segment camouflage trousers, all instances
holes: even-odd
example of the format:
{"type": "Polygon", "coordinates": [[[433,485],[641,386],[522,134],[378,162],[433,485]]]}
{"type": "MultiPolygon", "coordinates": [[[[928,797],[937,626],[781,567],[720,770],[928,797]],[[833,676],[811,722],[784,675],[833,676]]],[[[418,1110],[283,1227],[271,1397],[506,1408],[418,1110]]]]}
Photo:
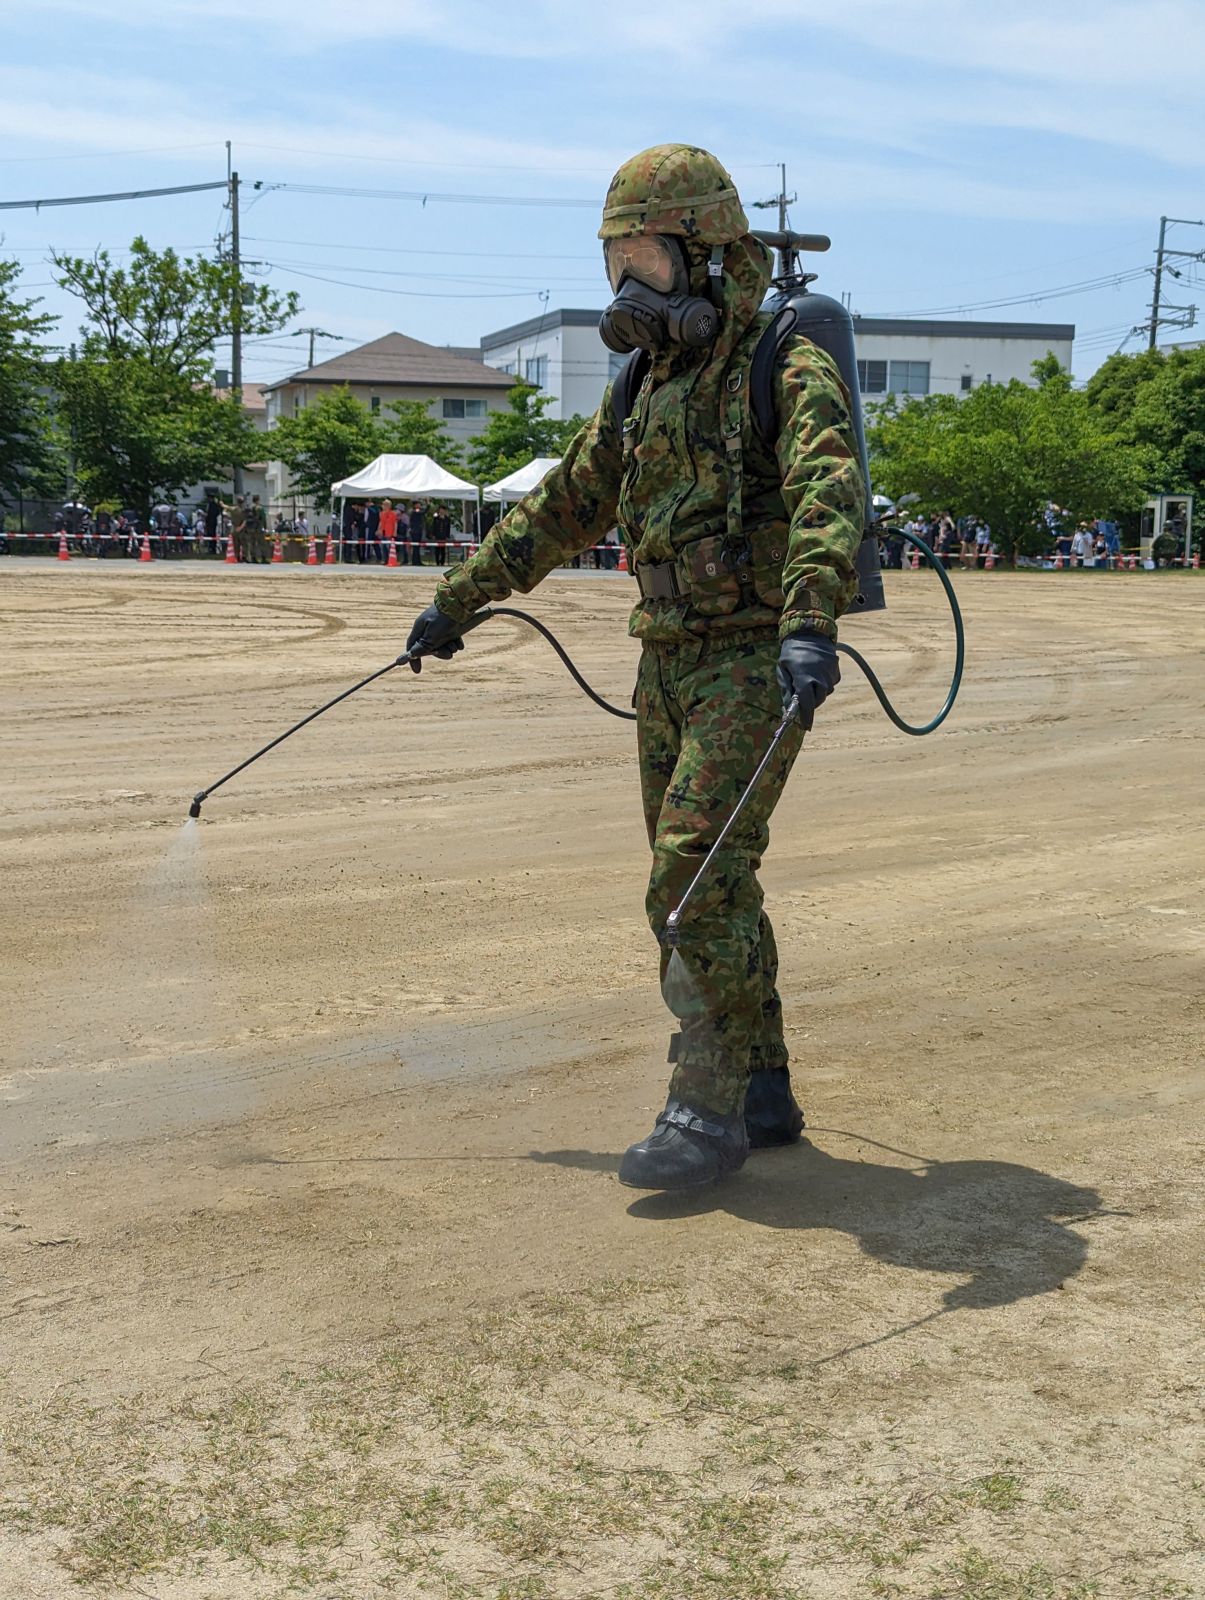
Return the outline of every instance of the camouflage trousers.
{"type": "Polygon", "coordinates": [[[740,1111],[749,1070],[787,1064],[777,980],[777,949],[756,874],[768,841],[768,823],[802,741],[798,726],[791,727],[779,746],[779,754],[689,906],[674,962],[664,944],[665,925],[764,755],[783,712],[775,672],[780,644],[775,633],[759,630],[685,642],[644,644],[638,677],[636,700],[642,799],[653,862],[645,905],[651,928],[661,944],[662,993],[681,1024],[670,1094],[724,1115],[740,1111]]]}

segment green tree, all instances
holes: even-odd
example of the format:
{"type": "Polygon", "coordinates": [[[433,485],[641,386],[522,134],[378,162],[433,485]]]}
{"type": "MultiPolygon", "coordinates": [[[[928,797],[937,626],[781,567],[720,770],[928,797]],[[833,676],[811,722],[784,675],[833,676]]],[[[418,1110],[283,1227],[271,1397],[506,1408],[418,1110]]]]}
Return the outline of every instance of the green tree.
{"type": "Polygon", "coordinates": [[[346,386],[337,386],[293,417],[280,419],[270,433],[272,455],[285,464],[298,491],[324,507],[330,504],[330,485],[362,469],[382,451],[377,421],[346,386]]]}
{"type": "Polygon", "coordinates": [[[119,500],[145,512],[158,498],[172,498],[200,478],[218,476],[258,454],[257,437],[235,396],[217,394],[213,389],[215,343],[228,335],[236,288],[241,290],[243,334],[258,338],[279,330],[298,311],[297,297],[238,279],[230,262],[154,251],[142,238],[134,239],[128,266],[114,266],[106,250],[88,258],[54,255],[59,284],[82,301],[85,315],[77,357],[58,364],[59,418],[70,435],[80,486],[93,499],[119,500]]]}
{"type": "Polygon", "coordinates": [[[1110,357],[1086,384],[1084,393],[1093,411],[1120,439],[1146,450],[1150,473],[1148,491],[1173,493],[1188,490],[1200,493],[1205,489],[1205,348],[1189,350],[1145,351],[1133,356],[1117,355],[1110,357]]]}
{"type": "Polygon", "coordinates": [[[486,428],[468,447],[469,470],[475,481],[482,485],[494,482],[525,465],[534,457],[560,456],[569,442],[587,419],[577,416],[563,421],[547,418],[544,413],[554,398],[525,383],[518,382],[508,392],[508,410],[490,413],[486,428]]]}
{"type": "Polygon", "coordinates": [[[427,455],[450,472],[461,470],[457,445],[431,413],[428,402],[394,401],[381,416],[375,416],[344,386],[338,386],[293,417],[280,419],[270,434],[273,455],[285,464],[298,491],[324,507],[330,504],[330,485],[353,474],[382,453],[427,455]]]}
{"type": "Polygon", "coordinates": [[[397,401],[388,405],[378,424],[378,452],[427,455],[448,471],[459,472],[461,465],[459,447],[431,412],[429,403],[418,401],[397,401]]]}
{"type": "Polygon", "coordinates": [[[1064,508],[1071,520],[1125,513],[1141,502],[1147,471],[1146,452],[1117,438],[1090,406],[1085,395],[1072,389],[1070,375],[1053,360],[1035,363],[1036,388],[1016,380],[1006,384],[984,384],[966,396],[939,395],[881,406],[869,431],[873,477],[889,494],[918,493],[923,509],[984,517],[1005,556],[1037,553],[1049,543],[1042,512],[1051,499],[1064,508]]]}
{"type": "Polygon", "coordinates": [[[238,404],[138,358],[113,363],[85,358],[60,362],[56,382],[60,400],[60,419],[69,432],[78,485],[87,499],[134,507],[145,515],[158,500],[173,499],[199,480],[223,475],[231,462],[252,460],[257,435],[238,404]]]}
{"type": "Polygon", "coordinates": [[[56,320],[50,315],[37,312],[38,299],[26,300],[13,290],[21,270],[17,262],[0,260],[0,493],[13,497],[41,488],[54,460],[50,421],[44,393],[46,380],[44,339],[56,320]]]}

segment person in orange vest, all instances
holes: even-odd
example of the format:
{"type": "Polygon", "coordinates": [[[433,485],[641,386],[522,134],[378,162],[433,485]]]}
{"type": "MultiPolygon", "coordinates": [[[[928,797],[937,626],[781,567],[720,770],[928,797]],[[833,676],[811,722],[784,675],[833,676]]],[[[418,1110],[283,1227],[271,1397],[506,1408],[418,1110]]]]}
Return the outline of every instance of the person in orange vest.
{"type": "Polygon", "coordinates": [[[397,513],[393,508],[391,499],[385,499],[382,503],[379,520],[378,531],[382,549],[383,558],[387,559],[390,542],[396,540],[397,528],[397,513]]]}

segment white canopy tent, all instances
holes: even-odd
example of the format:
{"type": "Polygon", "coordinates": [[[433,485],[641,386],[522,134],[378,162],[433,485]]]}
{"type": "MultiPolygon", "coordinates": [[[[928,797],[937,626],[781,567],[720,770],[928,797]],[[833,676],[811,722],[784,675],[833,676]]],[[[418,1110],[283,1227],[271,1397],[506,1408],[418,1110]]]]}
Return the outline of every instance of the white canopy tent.
{"type": "Polygon", "coordinates": [[[484,500],[494,502],[518,501],[539,485],[548,472],[559,464],[560,458],[533,458],[530,462],[498,481],[487,486],[483,492],[484,500]]]}
{"type": "MultiPolygon", "coordinates": [[[[472,503],[475,513],[480,507],[480,492],[476,485],[456,477],[426,455],[382,454],[357,473],[331,485],[332,499],[338,502],[339,547],[340,561],[343,556],[344,502],[348,499],[376,499],[387,498],[408,501],[434,498],[472,503]]],[[[468,519],[466,515],[464,531],[468,532],[468,519]]]]}

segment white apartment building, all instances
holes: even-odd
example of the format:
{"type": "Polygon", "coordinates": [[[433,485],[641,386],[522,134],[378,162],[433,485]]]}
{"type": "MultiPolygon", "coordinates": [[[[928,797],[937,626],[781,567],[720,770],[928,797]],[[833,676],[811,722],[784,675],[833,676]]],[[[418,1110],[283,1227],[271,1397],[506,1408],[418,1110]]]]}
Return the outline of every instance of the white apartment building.
{"type": "MultiPolygon", "coordinates": [[[[1070,369],[1075,328],[1071,324],[947,321],[854,317],[860,383],[866,400],[884,399],[889,394],[964,393],[984,382],[1032,381],[1032,364],[1051,352],[1070,369]]],[[[610,353],[598,335],[598,310],[562,309],[486,335],[480,341],[481,359],[492,368],[536,384],[554,398],[546,414],[559,420],[577,413],[589,416],[597,407],[607,383],[627,358],[610,353]]]]}
{"type": "Polygon", "coordinates": [[[598,334],[599,310],[560,309],[484,336],[480,342],[481,360],[491,367],[535,384],[553,397],[546,414],[560,421],[575,414],[590,415],[596,410],[606,386],[627,358],[609,351],[598,334]]]}
{"type": "Polygon", "coordinates": [[[1032,323],[949,321],[854,317],[859,382],[865,400],[884,399],[890,394],[966,393],[985,382],[1006,383],[1014,379],[1032,384],[1032,365],[1052,352],[1064,367],[1071,369],[1075,325],[1032,323]]]}

